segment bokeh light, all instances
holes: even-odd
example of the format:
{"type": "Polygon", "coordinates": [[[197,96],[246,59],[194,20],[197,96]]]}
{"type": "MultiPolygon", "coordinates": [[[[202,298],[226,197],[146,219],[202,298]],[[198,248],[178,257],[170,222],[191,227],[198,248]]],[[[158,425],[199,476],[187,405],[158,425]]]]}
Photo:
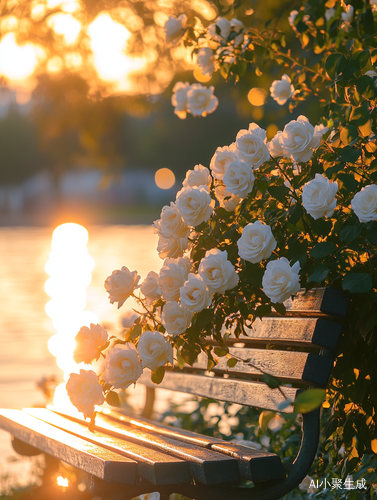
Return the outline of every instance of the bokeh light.
{"type": "Polygon", "coordinates": [[[249,91],[248,95],[248,99],[250,103],[254,106],[263,106],[265,103],[267,96],[268,95],[266,90],[262,88],[253,88],[249,91]]]}
{"type": "Polygon", "coordinates": [[[169,169],[167,168],[160,168],[155,174],[155,182],[158,187],[162,189],[169,189],[174,186],[175,182],[175,176],[173,172],[169,169]]]}

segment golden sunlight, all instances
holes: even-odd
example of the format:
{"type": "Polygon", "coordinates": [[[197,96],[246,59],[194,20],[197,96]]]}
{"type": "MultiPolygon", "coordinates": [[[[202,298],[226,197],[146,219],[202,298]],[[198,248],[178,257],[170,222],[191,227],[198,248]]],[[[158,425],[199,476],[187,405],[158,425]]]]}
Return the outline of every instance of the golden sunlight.
{"type": "Polygon", "coordinates": [[[155,182],[158,187],[162,189],[169,189],[174,186],[175,182],[175,176],[173,172],[169,169],[167,168],[160,168],[155,174],[155,182]]]}
{"type": "Polygon", "coordinates": [[[265,89],[261,88],[253,88],[249,91],[248,95],[248,99],[250,103],[254,106],[263,106],[268,95],[265,89]]]}
{"type": "Polygon", "coordinates": [[[69,486],[69,482],[67,478],[63,478],[62,476],[58,476],[57,479],[57,485],[63,487],[63,488],[67,488],[69,486]]]}
{"type": "MultiPolygon", "coordinates": [[[[86,368],[85,364],[76,364],[73,358],[73,354],[75,347],[75,337],[81,326],[88,326],[92,323],[99,323],[98,317],[93,313],[84,310],[86,306],[86,288],[91,282],[91,272],[94,267],[94,261],[87,253],[88,232],[84,227],[74,223],[67,223],[61,225],[54,230],[52,240],[52,250],[45,266],[46,273],[50,276],[47,280],[45,286],[46,293],[52,298],[46,305],[45,309],[48,316],[53,319],[53,324],[57,333],[50,338],[48,344],[49,351],[57,358],[57,365],[63,370],[66,381],[70,373],[76,372],[81,368],[86,368]]],[[[65,384],[61,384],[56,390],[53,404],[66,407],[68,398],[65,391],[65,384]]]]}
{"type": "Polygon", "coordinates": [[[108,13],[102,12],[96,18],[89,26],[87,31],[91,41],[91,47],[94,54],[94,64],[98,74],[101,79],[109,82],[114,82],[118,91],[130,90],[131,84],[128,79],[128,73],[139,70],[145,66],[146,62],[144,58],[130,56],[125,53],[127,40],[130,38],[131,34],[124,26],[119,23],[114,21],[108,13]]]}
{"type": "Polygon", "coordinates": [[[24,80],[32,75],[38,63],[39,58],[42,56],[41,49],[30,43],[20,46],[16,43],[15,34],[10,32],[3,37],[0,43],[0,74],[3,75],[11,80],[24,80]]]}
{"type": "Polygon", "coordinates": [[[80,33],[82,26],[80,22],[70,14],[57,13],[49,18],[47,23],[50,28],[52,28],[55,33],[62,36],[66,45],[71,45],[75,43],[80,33]]]}

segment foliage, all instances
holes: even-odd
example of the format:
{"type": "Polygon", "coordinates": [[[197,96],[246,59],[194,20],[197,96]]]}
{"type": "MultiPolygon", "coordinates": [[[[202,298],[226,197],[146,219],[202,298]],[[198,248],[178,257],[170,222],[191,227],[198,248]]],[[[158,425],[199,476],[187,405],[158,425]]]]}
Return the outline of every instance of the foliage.
{"type": "MultiPolygon", "coordinates": [[[[284,32],[269,23],[262,29],[240,27],[234,23],[224,35],[220,19],[208,27],[199,26],[190,16],[183,37],[184,43],[199,53],[203,41],[208,41],[214,64],[224,78],[241,79],[249,64],[257,73],[264,64],[277,65],[289,74],[295,91],[290,98],[290,110],[309,96],[316,98],[322,112],[321,124],[315,129],[304,116],[291,122],[267,144],[266,133],[255,124],[237,134],[236,142],[226,150],[235,155],[219,174],[215,156],[211,163],[211,175],[206,167],[198,166],[188,173],[174,205],[163,209],[160,220],[153,225],[160,238],[159,247],[160,258],[167,258],[159,276],[149,276],[141,286],[142,295],[135,295],[137,274],[124,267],[105,281],[112,302],[118,302],[118,308],[132,294],[143,308],[134,326],[127,332],[126,340],[116,340],[117,353],[126,352],[118,346],[137,345],[145,333],[154,330],[156,339],[164,338],[175,348],[178,366],[192,365],[202,351],[208,356],[208,370],[217,364],[220,357],[227,356],[229,367],[238,361],[229,355],[225,341],[231,332],[238,338],[247,332],[255,319],[269,315],[273,308],[281,315],[285,314],[284,300],[302,288],[329,286],[351,292],[352,299],[344,335],[331,384],[327,392],[326,439],[326,455],[319,460],[318,470],[326,470],[339,461],[336,473],[344,479],[350,474],[366,474],[372,466],[376,449],[377,374],[376,370],[377,320],[375,304],[377,300],[376,248],[377,240],[377,198],[365,194],[377,190],[376,129],[377,76],[366,74],[377,61],[375,26],[376,21],[370,4],[355,0],[347,7],[344,2],[308,0],[290,21],[299,44],[288,48],[284,32]],[[255,258],[245,256],[240,243],[250,226],[258,228],[258,237],[265,231],[270,232],[268,248],[255,258]],[[173,301],[179,301],[186,327],[172,333],[167,311],[173,301]],[[206,274],[206,264],[215,256],[224,282],[217,288],[206,274]],[[174,268],[173,277],[186,273],[177,295],[169,296],[164,277],[174,268]],[[167,212],[178,221],[173,233],[164,218],[167,212]],[[254,149],[242,148],[242,136],[252,142],[254,149]],[[202,293],[202,306],[191,304],[202,293]],[[274,285],[283,283],[285,287],[276,294],[274,285]],[[210,339],[215,340],[219,346],[213,350],[210,339]],[[344,448],[344,457],[339,460],[338,451],[344,448]],[[281,274],[274,275],[277,265],[281,274]]],[[[311,393],[310,401],[300,401],[296,409],[302,412],[320,406],[323,394],[311,393]]],[[[105,373],[101,380],[105,394],[113,385],[106,374],[113,370],[107,354],[105,373]]],[[[161,367],[152,374],[152,380],[158,384],[164,377],[166,355],[161,357],[161,367]]],[[[263,378],[270,387],[278,387],[278,382],[267,373],[263,378]]],[[[289,434],[288,445],[297,439],[289,434]]],[[[291,447],[286,456],[293,457],[291,447]]]]}

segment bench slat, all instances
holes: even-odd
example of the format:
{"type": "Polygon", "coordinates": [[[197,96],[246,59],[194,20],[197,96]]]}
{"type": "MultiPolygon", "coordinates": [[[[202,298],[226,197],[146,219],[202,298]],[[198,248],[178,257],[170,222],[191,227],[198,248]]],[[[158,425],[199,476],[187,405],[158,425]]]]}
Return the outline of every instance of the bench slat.
{"type": "Polygon", "coordinates": [[[319,347],[333,349],[337,348],[342,330],[342,325],[328,320],[324,318],[290,318],[266,317],[262,320],[258,319],[253,323],[253,327],[247,330],[248,336],[242,335],[239,340],[232,338],[232,341],[265,345],[269,343],[280,345],[304,347],[319,347]]]}
{"type": "Polygon", "coordinates": [[[288,315],[303,316],[318,316],[329,315],[339,317],[345,317],[350,299],[350,295],[343,291],[329,288],[318,288],[307,291],[302,290],[293,298],[290,298],[284,302],[286,309],[288,315]]]}
{"type": "MultiPolygon", "coordinates": [[[[282,410],[277,407],[286,400],[277,389],[270,389],[265,383],[206,376],[187,373],[167,372],[161,384],[157,386],[151,381],[149,373],[145,372],[137,382],[150,387],[159,388],[192,394],[203,397],[215,399],[221,401],[237,403],[239,404],[288,413],[294,411],[291,405],[282,410]]],[[[281,387],[286,397],[294,401],[299,389],[288,387],[281,387]]]]}
{"type": "Polygon", "coordinates": [[[221,439],[210,436],[206,436],[190,431],[183,429],[178,429],[171,426],[143,418],[130,416],[119,413],[112,410],[103,409],[101,413],[116,422],[125,423],[130,426],[147,430],[176,439],[180,441],[196,444],[199,446],[210,448],[214,450],[236,458],[239,463],[239,467],[241,476],[255,482],[280,479],[285,478],[285,473],[280,458],[273,453],[265,452],[235,443],[227,442],[221,439]]]}
{"type": "MultiPolygon", "coordinates": [[[[238,361],[236,365],[230,369],[227,366],[228,358],[224,357],[220,358],[218,364],[211,370],[221,372],[247,374],[258,377],[262,377],[262,373],[258,368],[273,376],[289,382],[304,383],[311,385],[325,386],[332,370],[334,359],[325,357],[310,353],[259,349],[237,348],[229,348],[229,353],[237,359],[241,359],[246,361],[238,361]]],[[[201,353],[193,367],[202,370],[207,370],[207,354],[201,353]]]]}
{"type": "Polygon", "coordinates": [[[19,410],[0,409],[0,427],[18,439],[69,464],[97,477],[107,482],[113,482],[131,485],[135,484],[137,465],[135,461],[81,439],[37,419],[19,410]]]}
{"type": "MultiPolygon", "coordinates": [[[[191,473],[195,480],[207,485],[235,482],[239,480],[238,462],[233,458],[189,443],[183,442],[173,438],[155,434],[149,431],[144,431],[127,426],[124,423],[110,419],[100,414],[96,416],[95,435],[99,435],[103,436],[111,434],[115,438],[107,438],[125,443],[128,447],[129,441],[150,447],[147,451],[153,456],[155,450],[166,453],[189,462],[191,473]]],[[[83,426],[75,422],[82,422],[87,426],[87,422],[78,415],[67,415],[67,418],[61,416],[47,410],[40,409],[36,410],[31,409],[30,413],[52,424],[68,430],[83,426]]],[[[91,434],[88,429],[84,434],[86,439],[88,433],[91,434]]],[[[175,473],[172,469],[171,474],[175,473]]]]}
{"type": "Polygon", "coordinates": [[[138,464],[138,474],[145,479],[157,485],[168,484],[190,483],[190,479],[189,468],[187,463],[179,459],[156,450],[150,449],[135,443],[107,435],[101,432],[91,432],[87,427],[88,423],[78,423],[63,417],[43,408],[28,408],[23,410],[34,417],[39,419],[58,428],[66,431],[88,441],[135,460],[138,464]]]}

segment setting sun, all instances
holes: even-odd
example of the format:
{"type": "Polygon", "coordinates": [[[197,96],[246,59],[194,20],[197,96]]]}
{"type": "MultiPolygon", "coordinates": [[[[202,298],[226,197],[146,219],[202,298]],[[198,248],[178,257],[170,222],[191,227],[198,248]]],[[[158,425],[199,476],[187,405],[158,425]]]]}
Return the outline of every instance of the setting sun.
{"type": "Polygon", "coordinates": [[[38,63],[38,49],[33,44],[29,43],[20,46],[16,42],[15,33],[10,32],[3,37],[0,43],[0,73],[11,80],[24,80],[32,75],[38,63]]]}

